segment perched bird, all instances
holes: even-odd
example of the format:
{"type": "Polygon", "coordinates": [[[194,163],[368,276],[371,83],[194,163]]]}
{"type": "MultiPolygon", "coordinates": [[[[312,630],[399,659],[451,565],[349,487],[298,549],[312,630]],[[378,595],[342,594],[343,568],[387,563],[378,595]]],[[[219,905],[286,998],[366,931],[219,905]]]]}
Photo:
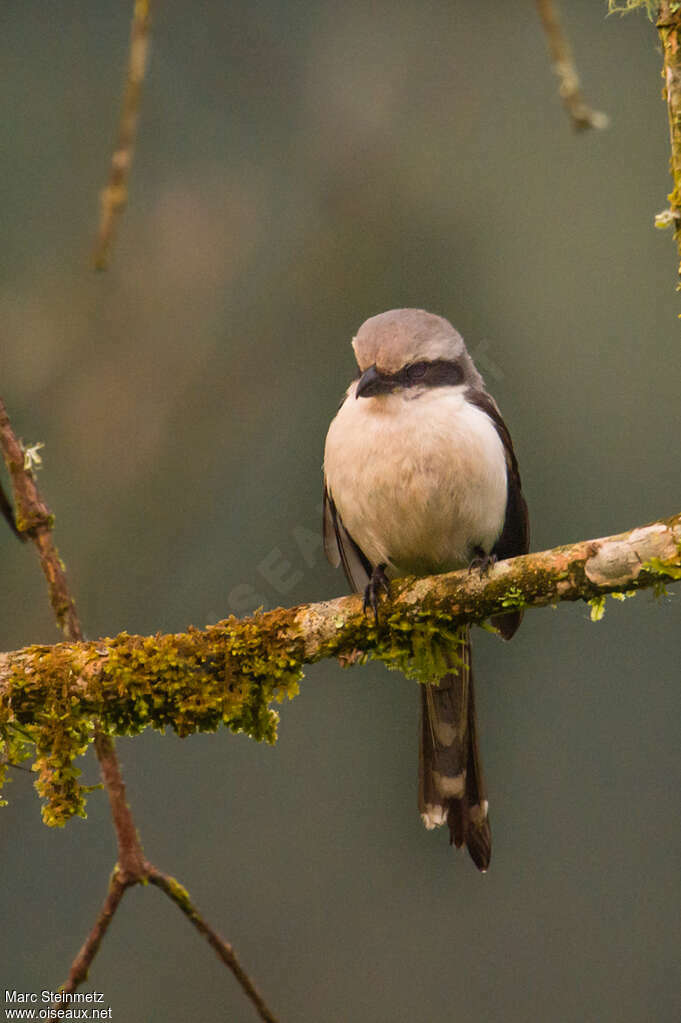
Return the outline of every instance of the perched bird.
{"type": "MultiPolygon", "coordinates": [[[[477,565],[484,572],[493,561],[527,553],[529,541],[528,515],[510,435],[493,398],[489,395],[460,335],[445,318],[417,309],[396,309],[372,317],[362,325],[352,343],[359,371],[328,431],[325,448],[324,537],[326,555],[334,566],[341,563],[352,589],[365,594],[365,608],[377,613],[380,591],[389,589],[389,580],[408,575],[424,576],[477,565]]],[[[420,686],[419,810],[427,829],[448,823],[451,842],[460,848],[464,843],[479,870],[487,870],[491,854],[491,832],[477,736],[469,626],[460,627],[446,674],[435,684],[420,686]]],[[[502,636],[509,640],[520,624],[521,612],[513,611],[492,619],[502,636]]]]}

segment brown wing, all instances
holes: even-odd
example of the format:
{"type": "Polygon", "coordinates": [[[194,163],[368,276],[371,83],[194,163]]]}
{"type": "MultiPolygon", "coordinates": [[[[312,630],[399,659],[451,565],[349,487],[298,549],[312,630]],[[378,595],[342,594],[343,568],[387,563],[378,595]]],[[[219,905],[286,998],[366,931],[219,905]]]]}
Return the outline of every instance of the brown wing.
{"type": "Polygon", "coordinates": [[[350,587],[356,592],[363,592],[370,581],[372,570],[372,566],[359,547],[344,527],[342,520],[327,486],[325,484],[323,504],[323,528],[324,550],[329,561],[336,568],[341,562],[350,587]]]}
{"type": "MultiPolygon", "coordinates": [[[[521,482],[517,461],[509,431],[494,400],[487,392],[469,390],[466,396],[468,401],[485,412],[492,422],[504,446],[507,468],[507,501],[504,525],[502,531],[491,552],[500,560],[517,556],[527,553],[529,549],[529,518],[527,506],[522,493],[521,482]]],[[[522,611],[514,611],[504,615],[494,616],[491,620],[505,639],[510,639],[518,627],[522,618],[522,611]]]]}

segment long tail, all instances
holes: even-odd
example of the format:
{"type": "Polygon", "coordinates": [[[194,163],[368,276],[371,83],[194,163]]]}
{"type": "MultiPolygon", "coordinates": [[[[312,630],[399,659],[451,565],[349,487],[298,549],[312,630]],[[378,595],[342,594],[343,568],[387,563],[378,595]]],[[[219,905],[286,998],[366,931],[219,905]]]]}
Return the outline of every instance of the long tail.
{"type": "Polygon", "coordinates": [[[491,856],[491,832],[488,815],[488,805],[481,766],[478,742],[471,657],[470,628],[466,626],[460,629],[456,664],[452,663],[452,671],[443,676],[438,685],[421,685],[421,714],[419,764],[419,809],[426,827],[430,829],[447,823],[450,831],[450,840],[458,849],[465,843],[476,866],[482,871],[487,870],[491,856]]]}

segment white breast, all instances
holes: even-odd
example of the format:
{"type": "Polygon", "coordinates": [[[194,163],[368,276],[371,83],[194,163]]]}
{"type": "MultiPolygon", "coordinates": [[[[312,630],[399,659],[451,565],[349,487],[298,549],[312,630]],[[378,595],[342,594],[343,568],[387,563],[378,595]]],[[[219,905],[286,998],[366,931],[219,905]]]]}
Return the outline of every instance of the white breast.
{"type": "Polygon", "coordinates": [[[465,401],[462,387],[438,387],[420,392],[418,398],[410,391],[356,400],[354,383],[327,434],[324,464],[327,484],[346,529],[372,564],[386,563],[388,575],[429,574],[467,566],[478,546],[488,553],[504,527],[507,487],[504,447],[491,420],[483,411],[465,401]]]}

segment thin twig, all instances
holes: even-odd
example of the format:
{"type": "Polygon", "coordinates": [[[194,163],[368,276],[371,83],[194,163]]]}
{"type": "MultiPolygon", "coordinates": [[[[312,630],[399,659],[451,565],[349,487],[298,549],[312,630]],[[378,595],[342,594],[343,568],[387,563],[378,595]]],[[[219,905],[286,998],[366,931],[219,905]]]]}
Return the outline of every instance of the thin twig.
{"type": "Polygon", "coordinates": [[[120,765],[112,738],[100,729],[96,729],[94,742],[96,754],[99,761],[101,774],[108,796],[118,844],[118,865],[125,880],[132,882],[143,879],[145,863],[142,847],[126,797],[125,785],[121,774],[120,765]]]}
{"type": "Polygon", "coordinates": [[[26,466],[24,449],[12,429],[4,404],[0,398],[0,444],[12,485],[16,515],[16,524],[20,534],[26,535],[34,542],[47,583],[50,601],[59,627],[70,640],[77,641],[83,638],[74,603],[70,595],[63,566],[50,535],[54,519],[39,493],[32,471],[26,466]]]}
{"type": "Polygon", "coordinates": [[[223,963],[230,969],[262,1019],[269,1023],[277,1023],[277,1019],[267,1006],[250,978],[240,963],[231,945],[227,942],[207,924],[191,901],[187,892],[178,882],[149,865],[146,878],[150,883],[158,887],[177,905],[197,930],[209,943],[223,963]]]}
{"type": "Polygon", "coordinates": [[[608,124],[608,118],[606,114],[592,109],[586,102],[583,95],[580,81],[568,37],[563,28],[553,0],[537,0],[537,6],[544,30],[553,64],[553,69],[559,80],[559,94],[570,117],[575,131],[583,131],[589,129],[604,129],[608,124]]]}
{"type": "Polygon", "coordinates": [[[109,180],[101,194],[101,213],[94,253],[94,265],[97,270],[107,269],[117,220],[126,205],[128,194],[128,182],[133,159],[143,81],[145,76],[148,58],[151,0],[134,0],[127,74],[117,139],[111,163],[109,180]]]}
{"type": "Polygon", "coordinates": [[[112,875],[107,896],[90,933],[72,963],[67,980],[60,989],[65,992],[71,993],[75,991],[79,985],[85,981],[90,967],[115,913],[126,891],[134,882],[124,879],[117,865],[112,875]]]}

